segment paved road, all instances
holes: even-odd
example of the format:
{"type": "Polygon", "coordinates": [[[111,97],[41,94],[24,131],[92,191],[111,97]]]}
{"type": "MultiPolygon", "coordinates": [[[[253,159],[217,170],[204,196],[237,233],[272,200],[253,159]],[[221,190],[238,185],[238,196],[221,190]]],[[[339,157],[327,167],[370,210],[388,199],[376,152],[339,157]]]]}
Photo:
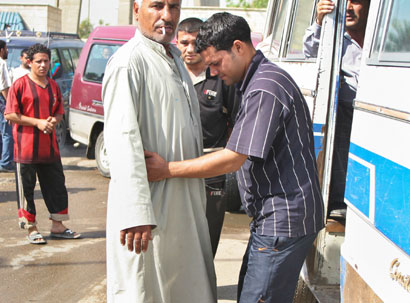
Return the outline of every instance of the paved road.
{"type": "MultiPolygon", "coordinates": [[[[94,161],[83,158],[85,151],[84,147],[75,148],[68,146],[62,152],[66,183],[69,195],[69,210],[71,218],[66,225],[74,230],[82,233],[83,238],[78,240],[58,240],[48,239],[48,245],[39,246],[27,244],[26,231],[18,229],[14,173],[0,173],[0,180],[0,257],[0,303],[46,302],[73,302],[90,303],[106,301],[105,256],[105,221],[108,180],[99,174],[94,161]]],[[[249,219],[243,214],[235,214],[227,213],[221,241],[215,261],[218,283],[218,303],[236,302],[236,285],[241,259],[246,246],[249,219]]],[[[50,224],[38,185],[35,192],[38,226],[43,235],[48,238],[50,224]]]]}

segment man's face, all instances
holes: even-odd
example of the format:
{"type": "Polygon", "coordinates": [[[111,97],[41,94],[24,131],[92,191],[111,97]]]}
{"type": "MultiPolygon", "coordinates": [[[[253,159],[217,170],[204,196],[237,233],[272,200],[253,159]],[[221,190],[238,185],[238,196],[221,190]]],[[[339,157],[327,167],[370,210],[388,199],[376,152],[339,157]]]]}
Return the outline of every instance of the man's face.
{"type": "Polygon", "coordinates": [[[33,61],[30,61],[31,73],[35,75],[35,76],[39,78],[46,77],[48,73],[50,66],[50,60],[48,54],[44,53],[36,53],[33,57],[33,61]]]}
{"type": "Polygon", "coordinates": [[[146,37],[159,43],[163,44],[167,44],[171,42],[175,34],[175,30],[179,20],[180,14],[180,6],[181,0],[143,0],[140,8],[134,1],[134,9],[141,33],[146,37]]]}
{"type": "Polygon", "coordinates": [[[21,64],[24,68],[29,69],[29,59],[27,54],[25,53],[23,53],[21,57],[20,55],[20,58],[21,64]]]}
{"type": "Polygon", "coordinates": [[[2,59],[5,60],[8,58],[8,49],[6,45],[5,46],[2,50],[1,48],[0,54],[2,59]]]}
{"type": "Polygon", "coordinates": [[[348,0],[347,4],[346,15],[346,29],[349,30],[360,31],[364,31],[366,27],[367,20],[369,8],[370,0],[348,0]]]}
{"type": "Polygon", "coordinates": [[[103,58],[108,59],[111,57],[112,53],[111,49],[107,48],[104,48],[102,54],[103,58]]]}
{"type": "Polygon", "coordinates": [[[244,61],[238,56],[233,47],[230,52],[223,50],[218,51],[212,46],[201,52],[202,59],[204,60],[205,64],[209,66],[211,75],[216,76],[217,75],[220,79],[224,81],[226,85],[231,85],[241,81],[245,75],[246,69],[244,66],[244,61]]]}
{"type": "Polygon", "coordinates": [[[190,33],[179,31],[177,35],[177,44],[176,44],[178,48],[181,52],[181,57],[185,63],[185,64],[190,65],[199,64],[202,60],[202,59],[201,55],[195,52],[195,41],[198,34],[198,32],[190,33]]]}

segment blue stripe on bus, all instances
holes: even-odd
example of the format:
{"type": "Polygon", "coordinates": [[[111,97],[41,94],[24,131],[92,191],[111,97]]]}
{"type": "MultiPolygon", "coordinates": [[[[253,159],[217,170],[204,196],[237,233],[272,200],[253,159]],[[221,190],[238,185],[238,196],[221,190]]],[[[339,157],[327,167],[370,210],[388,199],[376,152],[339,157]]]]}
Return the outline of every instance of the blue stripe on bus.
{"type": "Polygon", "coordinates": [[[321,132],[323,125],[324,124],[313,124],[314,142],[315,155],[317,159],[319,153],[323,148],[323,135],[321,132]]]}
{"type": "Polygon", "coordinates": [[[365,149],[355,144],[351,143],[350,148],[350,153],[370,164],[366,166],[349,157],[347,174],[345,198],[367,217],[369,217],[370,193],[371,187],[370,168],[367,166],[374,166],[374,195],[375,199],[374,218],[374,224],[377,229],[408,254],[410,254],[410,180],[410,169],[365,149]]]}

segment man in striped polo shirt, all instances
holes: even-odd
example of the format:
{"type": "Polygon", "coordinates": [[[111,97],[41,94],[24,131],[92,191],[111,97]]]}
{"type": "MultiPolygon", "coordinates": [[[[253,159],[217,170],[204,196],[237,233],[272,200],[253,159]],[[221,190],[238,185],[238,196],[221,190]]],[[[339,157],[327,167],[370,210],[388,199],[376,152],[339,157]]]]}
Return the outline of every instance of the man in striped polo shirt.
{"type": "Polygon", "coordinates": [[[196,48],[210,68],[212,75],[218,75],[228,85],[235,83],[242,96],[242,100],[232,134],[224,150],[213,153],[191,160],[167,163],[157,154],[146,151],[148,176],[150,181],[179,177],[188,178],[205,178],[238,170],[237,174],[243,204],[248,215],[252,217],[250,241],[244,257],[238,284],[238,302],[276,302],[281,303],[292,302],[299,274],[305,258],[319,230],[323,228],[323,203],[320,190],[314,153],[312,123],[307,105],[298,87],[288,73],[266,59],[263,54],[252,46],[249,26],[243,18],[226,13],[216,13],[201,28],[196,41],[196,48]]]}
{"type": "Polygon", "coordinates": [[[48,77],[50,65],[50,50],[42,44],[36,44],[28,49],[27,53],[31,69],[30,73],[20,78],[14,82],[9,91],[5,114],[6,119],[13,122],[14,152],[14,160],[17,164],[17,188],[19,207],[18,213],[20,227],[28,230],[28,239],[31,244],[45,244],[46,240],[38,231],[36,221],[36,208],[34,202],[34,190],[36,183],[36,177],[38,177],[43,197],[48,210],[51,223],[50,236],[55,238],[74,239],[81,236],[65,227],[62,221],[68,220],[68,197],[65,185],[65,179],[55,132],[55,128],[62,118],[64,113],[61,92],[56,82],[48,77]]]}

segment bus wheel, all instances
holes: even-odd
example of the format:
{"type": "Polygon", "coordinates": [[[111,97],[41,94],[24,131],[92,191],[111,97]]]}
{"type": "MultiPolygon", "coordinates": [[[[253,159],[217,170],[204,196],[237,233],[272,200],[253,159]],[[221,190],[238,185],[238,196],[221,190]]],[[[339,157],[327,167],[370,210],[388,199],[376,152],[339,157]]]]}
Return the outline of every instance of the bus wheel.
{"type": "Polygon", "coordinates": [[[300,277],[299,278],[295,292],[293,303],[318,303],[316,299],[307,285],[304,280],[300,277]]]}
{"type": "Polygon", "coordinates": [[[103,176],[108,178],[110,177],[109,162],[104,143],[104,133],[105,132],[101,131],[97,138],[95,145],[95,157],[97,165],[97,167],[99,171],[103,176]]]}

